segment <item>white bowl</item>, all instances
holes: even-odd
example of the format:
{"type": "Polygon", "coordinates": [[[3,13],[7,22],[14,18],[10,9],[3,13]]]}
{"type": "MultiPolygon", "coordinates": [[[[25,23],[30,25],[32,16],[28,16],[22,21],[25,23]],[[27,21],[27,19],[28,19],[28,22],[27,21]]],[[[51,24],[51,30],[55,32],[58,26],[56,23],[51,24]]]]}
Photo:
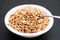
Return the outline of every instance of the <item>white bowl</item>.
{"type": "Polygon", "coordinates": [[[5,21],[4,19],[6,27],[12,32],[20,36],[29,38],[36,37],[45,33],[51,29],[53,25],[54,21],[55,20],[51,17],[49,17],[50,22],[49,23],[46,29],[42,31],[36,33],[32,33],[28,34],[30,33],[25,33],[19,32],[10,26],[6,25],[9,23],[8,20],[11,14],[13,13],[20,8],[22,8],[26,6],[30,6],[38,8],[42,10],[48,15],[52,16],[52,13],[44,7],[39,5],[31,4],[23,4],[25,5],[20,5],[13,8],[8,11],[5,17],[5,21]]]}

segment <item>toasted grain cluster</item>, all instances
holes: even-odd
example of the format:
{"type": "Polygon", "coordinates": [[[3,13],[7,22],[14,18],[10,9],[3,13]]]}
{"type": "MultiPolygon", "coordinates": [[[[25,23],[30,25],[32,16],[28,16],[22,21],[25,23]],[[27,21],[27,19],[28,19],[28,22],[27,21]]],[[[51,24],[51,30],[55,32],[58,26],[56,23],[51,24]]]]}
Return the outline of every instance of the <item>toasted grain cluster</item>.
{"type": "Polygon", "coordinates": [[[45,29],[47,26],[49,22],[49,21],[48,17],[39,18],[41,17],[39,16],[46,16],[46,14],[41,10],[40,9],[29,6],[25,7],[21,9],[19,9],[14,13],[10,16],[9,20],[9,24],[7,24],[20,32],[29,33],[34,33],[42,30],[46,30],[45,29]]]}

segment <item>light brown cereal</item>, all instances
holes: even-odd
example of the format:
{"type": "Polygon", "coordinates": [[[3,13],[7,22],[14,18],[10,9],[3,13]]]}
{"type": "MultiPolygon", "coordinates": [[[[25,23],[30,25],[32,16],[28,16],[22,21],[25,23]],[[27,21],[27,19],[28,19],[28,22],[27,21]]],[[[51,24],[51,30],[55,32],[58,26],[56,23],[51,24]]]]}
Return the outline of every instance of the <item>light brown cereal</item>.
{"type": "Polygon", "coordinates": [[[45,29],[49,23],[49,21],[48,17],[44,17],[40,18],[40,16],[45,16],[46,14],[41,10],[40,9],[29,6],[25,7],[21,9],[18,9],[15,13],[10,16],[9,20],[9,24],[8,25],[12,27],[18,31],[20,32],[29,33],[34,33],[40,31],[45,30],[45,29]]]}

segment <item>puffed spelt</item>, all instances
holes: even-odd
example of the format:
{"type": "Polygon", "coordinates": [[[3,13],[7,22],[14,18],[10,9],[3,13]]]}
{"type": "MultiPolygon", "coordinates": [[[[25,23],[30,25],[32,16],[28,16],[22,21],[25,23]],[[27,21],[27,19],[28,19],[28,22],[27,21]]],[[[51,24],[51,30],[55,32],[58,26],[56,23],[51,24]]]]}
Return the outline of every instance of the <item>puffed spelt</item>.
{"type": "Polygon", "coordinates": [[[49,23],[49,17],[45,17],[41,18],[41,16],[46,16],[46,15],[43,11],[42,9],[41,11],[41,9],[29,6],[27,6],[21,9],[19,9],[10,16],[8,25],[12,27],[16,30],[20,32],[27,33],[35,33],[36,32],[45,30],[47,26],[49,23]]]}

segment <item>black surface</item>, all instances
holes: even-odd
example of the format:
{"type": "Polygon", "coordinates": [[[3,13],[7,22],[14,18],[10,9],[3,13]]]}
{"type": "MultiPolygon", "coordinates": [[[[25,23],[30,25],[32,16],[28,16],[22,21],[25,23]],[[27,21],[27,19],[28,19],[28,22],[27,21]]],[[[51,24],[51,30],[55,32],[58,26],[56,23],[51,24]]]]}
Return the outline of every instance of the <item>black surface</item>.
{"type": "Polygon", "coordinates": [[[38,37],[34,38],[24,38],[12,33],[12,32],[9,31],[4,24],[4,17],[8,10],[15,6],[22,4],[36,4],[41,5],[45,7],[49,10],[50,10],[53,15],[60,15],[60,0],[0,0],[0,40],[60,40],[60,25],[59,25],[60,23],[60,19],[55,19],[53,27],[52,26],[51,30],[44,34],[38,37]]]}

